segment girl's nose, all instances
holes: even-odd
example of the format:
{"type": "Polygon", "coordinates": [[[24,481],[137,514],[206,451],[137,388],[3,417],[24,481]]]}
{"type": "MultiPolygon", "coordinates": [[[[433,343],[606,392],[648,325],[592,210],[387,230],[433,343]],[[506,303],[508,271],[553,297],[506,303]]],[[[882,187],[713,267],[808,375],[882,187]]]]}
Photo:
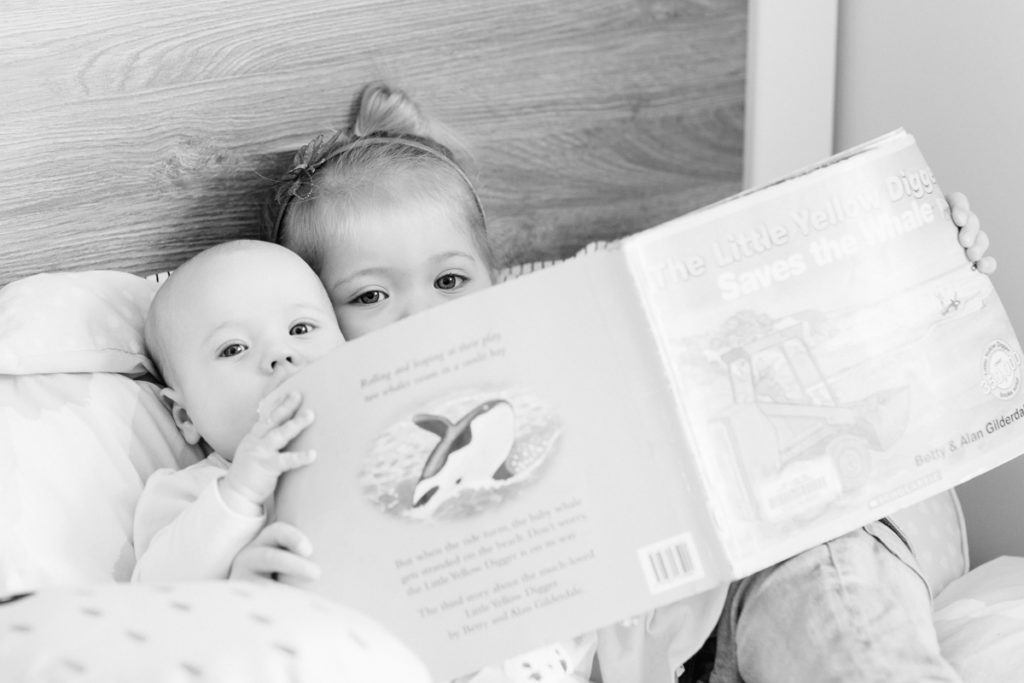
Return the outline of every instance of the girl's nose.
{"type": "Polygon", "coordinates": [[[436,305],[441,302],[433,295],[433,291],[420,291],[410,292],[399,314],[398,320],[406,317],[428,309],[436,305]]]}

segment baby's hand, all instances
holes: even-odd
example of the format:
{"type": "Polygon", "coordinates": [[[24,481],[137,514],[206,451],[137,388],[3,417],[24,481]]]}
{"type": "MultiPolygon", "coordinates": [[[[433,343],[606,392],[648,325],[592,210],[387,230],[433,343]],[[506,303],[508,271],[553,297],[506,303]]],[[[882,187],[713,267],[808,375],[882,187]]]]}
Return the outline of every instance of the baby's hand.
{"type": "Polygon", "coordinates": [[[299,411],[301,397],[296,393],[290,393],[276,399],[268,409],[266,417],[260,419],[240,442],[228,472],[220,481],[220,491],[226,503],[238,512],[255,513],[273,493],[280,475],[287,471],[310,464],[315,458],[315,451],[288,451],[282,450],[299,434],[314,421],[313,412],[308,410],[299,411]]]}
{"type": "Polygon", "coordinates": [[[959,242],[966,251],[966,255],[978,271],[984,274],[990,274],[996,270],[996,261],[993,257],[984,255],[989,246],[989,239],[984,231],[980,229],[980,222],[977,216],[970,209],[967,198],[963,193],[956,192],[947,196],[947,201],[949,205],[952,219],[959,229],[959,242]]]}
{"type": "Polygon", "coordinates": [[[257,537],[242,549],[235,557],[228,578],[254,581],[261,580],[274,580],[283,576],[291,583],[314,580],[320,577],[320,567],[309,558],[312,553],[312,545],[308,538],[295,527],[284,522],[275,522],[264,528],[257,537]]]}

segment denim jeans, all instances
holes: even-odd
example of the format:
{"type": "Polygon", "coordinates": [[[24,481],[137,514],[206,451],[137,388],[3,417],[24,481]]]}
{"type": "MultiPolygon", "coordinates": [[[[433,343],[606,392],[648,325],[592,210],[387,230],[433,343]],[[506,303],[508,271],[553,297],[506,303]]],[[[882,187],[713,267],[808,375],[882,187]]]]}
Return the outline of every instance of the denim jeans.
{"type": "Polygon", "coordinates": [[[901,683],[953,682],[962,680],[941,655],[933,623],[930,592],[913,555],[900,534],[882,522],[876,522],[732,584],[715,635],[715,655],[709,683],[855,683],[868,682],[901,683]]]}

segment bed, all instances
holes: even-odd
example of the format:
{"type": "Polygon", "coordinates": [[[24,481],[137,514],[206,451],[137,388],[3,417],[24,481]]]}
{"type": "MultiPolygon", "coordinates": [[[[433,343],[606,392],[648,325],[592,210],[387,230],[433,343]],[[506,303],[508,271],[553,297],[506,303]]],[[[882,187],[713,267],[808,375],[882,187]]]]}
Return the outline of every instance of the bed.
{"type": "MultiPolygon", "coordinates": [[[[6,83],[0,122],[0,489],[0,680],[428,681],[416,656],[373,621],[338,605],[281,587],[208,583],[132,586],[131,514],[143,482],[158,467],[181,467],[200,457],[181,440],[159,400],[139,329],[159,277],[205,247],[233,238],[256,237],[269,179],[286,167],[295,148],[316,134],[344,124],[358,87],[380,78],[404,89],[456,133],[476,179],[509,278],[570,256],[590,243],[613,240],[732,194],[742,188],[748,3],[650,0],[497,3],[471,0],[292,3],[88,0],[70,5],[14,3],[0,29],[0,69],[6,83]]],[[[1015,652],[1022,596],[1005,577],[1024,572],[1012,559],[982,575],[968,570],[963,521],[954,494],[944,494],[902,514],[942,605],[940,625],[954,663],[1004,681],[979,665],[980,652],[1015,652]]]]}

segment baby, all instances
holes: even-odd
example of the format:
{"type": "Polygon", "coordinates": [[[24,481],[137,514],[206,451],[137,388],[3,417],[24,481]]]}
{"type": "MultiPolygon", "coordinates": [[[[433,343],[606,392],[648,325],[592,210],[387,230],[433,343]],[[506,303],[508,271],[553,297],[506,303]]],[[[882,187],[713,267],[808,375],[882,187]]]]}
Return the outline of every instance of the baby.
{"type": "Polygon", "coordinates": [[[315,578],[319,569],[308,559],[310,542],[296,528],[280,522],[267,525],[273,491],[282,472],[309,464],[316,456],[313,452],[285,450],[290,441],[312,422],[312,412],[301,409],[301,398],[293,394],[275,395],[270,393],[303,366],[327,353],[343,342],[331,303],[315,273],[293,251],[265,242],[244,240],[225,243],[200,253],[176,270],[156,293],[145,326],[146,345],[167,387],[161,393],[187,443],[200,444],[208,455],[200,462],[181,471],[159,470],[148,479],[136,510],[134,535],[137,563],[132,580],[147,581],[264,577],[315,578]]]}

